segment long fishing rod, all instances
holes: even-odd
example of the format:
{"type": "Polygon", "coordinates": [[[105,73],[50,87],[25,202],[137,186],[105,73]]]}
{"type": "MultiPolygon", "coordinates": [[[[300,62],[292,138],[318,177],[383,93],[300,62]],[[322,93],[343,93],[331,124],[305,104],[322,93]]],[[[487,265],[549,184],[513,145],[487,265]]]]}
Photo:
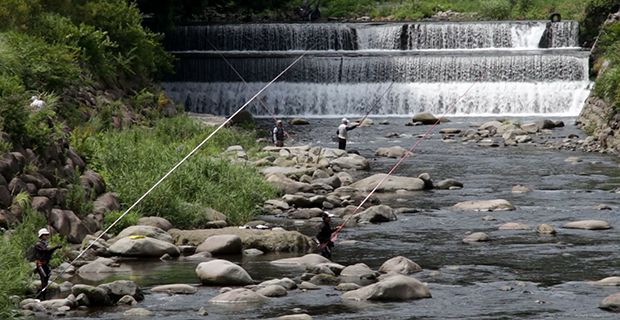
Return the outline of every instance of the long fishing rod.
{"type": "Polygon", "coordinates": [[[320,245],[321,248],[325,247],[328,243],[332,241],[336,238],[337,234],[346,224],[353,216],[355,216],[363,205],[370,197],[384,182],[409,155],[433,129],[456,105],[471,89],[477,83],[485,76],[487,72],[485,72],[480,75],[472,85],[460,96],[456,99],[452,106],[445,111],[445,112],[418,140],[403,156],[371,191],[356,208],[352,214],[340,225],[336,229],[332,234],[329,241],[320,245]]]}
{"type": "Polygon", "coordinates": [[[386,90],[380,97],[375,100],[375,102],[372,107],[366,114],[362,119],[360,122],[360,126],[363,122],[372,111],[378,106],[378,102],[383,98],[392,87],[393,86],[395,82],[393,80],[392,82],[388,88],[386,90]]]}
{"type": "Polygon", "coordinates": [[[294,61],[272,80],[259,91],[226,120],[212,133],[197,146],[186,156],[169,171],[121,215],[106,229],[96,238],[90,241],[90,244],[83,250],[79,253],[77,257],[58,274],[34,297],[37,298],[57,279],[76,261],[114,226],[130,211],[138,204],[160,184],[182,164],[208,141],[213,136],[221,129],[225,126],[239,113],[271,85],[306,55],[312,48],[312,47],[307,50],[299,57],[294,61]]]}
{"type": "MultiPolygon", "coordinates": [[[[235,73],[246,86],[247,89],[251,92],[253,92],[252,88],[249,85],[240,74],[224,56],[211,41],[208,40],[205,35],[205,39],[213,48],[220,56],[226,63],[235,73]]],[[[275,122],[277,122],[277,118],[275,116],[271,111],[266,105],[261,98],[257,98],[257,99],[264,108],[271,116],[275,122]]],[[[289,136],[288,132],[284,131],[284,132],[290,140],[291,139],[290,134],[289,136]]]]}

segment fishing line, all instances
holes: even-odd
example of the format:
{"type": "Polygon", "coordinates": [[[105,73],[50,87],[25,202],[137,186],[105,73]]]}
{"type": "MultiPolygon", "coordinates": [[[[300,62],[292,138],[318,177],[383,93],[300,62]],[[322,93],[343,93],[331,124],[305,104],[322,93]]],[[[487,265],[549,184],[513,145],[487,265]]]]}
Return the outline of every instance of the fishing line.
{"type": "MultiPolygon", "coordinates": [[[[332,234],[329,241],[333,241],[337,235],[337,234],[353,216],[355,216],[363,205],[370,197],[384,182],[409,155],[433,129],[456,105],[473,87],[477,83],[485,76],[487,72],[483,72],[474,82],[462,95],[457,98],[450,108],[448,108],[445,112],[418,140],[402,157],[371,191],[356,208],[350,216],[340,225],[336,229],[332,234]]],[[[325,247],[329,242],[321,244],[320,245],[321,248],[325,247]]]]}
{"type": "Polygon", "coordinates": [[[393,86],[395,82],[393,81],[383,94],[375,100],[375,102],[371,109],[370,109],[362,119],[360,122],[361,125],[363,122],[372,111],[378,106],[378,102],[383,98],[392,87],[393,86]]]}
{"type": "MultiPolygon", "coordinates": [[[[251,92],[253,92],[252,88],[249,85],[234,67],[224,56],[221,52],[221,51],[217,49],[214,44],[205,37],[205,39],[213,48],[220,56],[226,63],[235,73],[246,86],[247,89],[251,92]]],[[[277,118],[275,116],[271,111],[265,104],[261,98],[257,98],[257,99],[268,113],[270,114],[273,119],[273,120],[277,122],[277,118]]],[[[290,140],[291,136],[287,133],[289,132],[284,131],[284,132],[290,140]]]]}
{"type": "Polygon", "coordinates": [[[121,215],[105,230],[96,238],[90,241],[90,244],[78,254],[79,255],[57,275],[49,281],[48,285],[39,292],[34,298],[37,298],[59,277],[76,261],[114,226],[130,211],[138,204],[160,184],[182,164],[208,141],[213,136],[239,113],[256,98],[285,73],[307,54],[313,47],[309,47],[306,51],[279,74],[259,91],[225,121],[212,133],[197,146],[168,172],[121,215]]]}

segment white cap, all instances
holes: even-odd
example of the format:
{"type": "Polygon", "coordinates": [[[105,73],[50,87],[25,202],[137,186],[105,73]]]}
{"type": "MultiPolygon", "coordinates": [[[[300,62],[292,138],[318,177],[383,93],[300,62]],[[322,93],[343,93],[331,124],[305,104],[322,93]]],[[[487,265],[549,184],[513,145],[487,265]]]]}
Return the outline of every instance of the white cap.
{"type": "Polygon", "coordinates": [[[282,123],[282,120],[277,120],[277,123],[282,123]]]}
{"type": "Polygon", "coordinates": [[[348,119],[346,118],[342,118],[342,122],[348,122],[348,119]]]}
{"type": "Polygon", "coordinates": [[[49,232],[46,228],[43,228],[39,230],[38,233],[39,238],[43,235],[47,235],[51,234],[49,232]]]}
{"type": "Polygon", "coordinates": [[[331,217],[335,216],[327,211],[323,211],[323,216],[326,217],[331,217]]]}
{"type": "Polygon", "coordinates": [[[37,100],[39,97],[37,95],[33,95],[31,98],[31,100],[37,100]]]}

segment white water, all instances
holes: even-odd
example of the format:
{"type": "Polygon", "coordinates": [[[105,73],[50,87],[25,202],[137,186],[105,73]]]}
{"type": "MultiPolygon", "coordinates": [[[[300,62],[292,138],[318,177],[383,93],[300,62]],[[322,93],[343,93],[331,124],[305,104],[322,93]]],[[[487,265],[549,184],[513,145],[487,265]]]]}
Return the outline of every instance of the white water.
{"type": "MultiPolygon", "coordinates": [[[[470,115],[533,115],[538,114],[576,116],[580,111],[589,93],[589,81],[523,83],[517,82],[405,83],[395,83],[390,90],[378,103],[372,114],[391,115],[412,115],[424,111],[439,115],[446,114],[463,116],[470,115]]],[[[260,97],[274,114],[281,116],[359,116],[368,113],[378,97],[386,91],[391,83],[322,84],[306,83],[274,83],[260,97]]],[[[252,89],[248,90],[243,83],[202,83],[198,82],[186,83],[164,83],[166,94],[174,100],[182,103],[193,112],[226,115],[232,114],[267,83],[250,83],[252,89]]],[[[255,116],[269,115],[257,101],[247,107],[255,116]]]]}
{"type": "MultiPolygon", "coordinates": [[[[261,98],[276,116],[330,117],[364,115],[373,107],[376,98],[394,81],[392,88],[372,112],[384,116],[406,116],[425,111],[438,115],[446,114],[462,116],[483,115],[550,115],[577,116],[589,94],[588,53],[576,48],[578,24],[574,21],[551,23],[544,21],[511,21],[505,22],[354,24],[286,24],[203,26],[181,28],[171,40],[169,48],[180,58],[175,67],[176,74],[163,83],[168,96],[189,111],[227,116],[233,113],[304,51],[309,46],[313,48],[304,58],[262,94],[261,98]],[[218,54],[222,53],[251,86],[250,91],[218,54]],[[204,45],[204,38],[211,38],[222,52],[215,53],[204,45]],[[542,42],[554,49],[538,48],[542,42]],[[482,81],[475,82],[482,75],[482,81]]],[[[269,114],[257,101],[247,107],[256,117],[269,114]]]]}

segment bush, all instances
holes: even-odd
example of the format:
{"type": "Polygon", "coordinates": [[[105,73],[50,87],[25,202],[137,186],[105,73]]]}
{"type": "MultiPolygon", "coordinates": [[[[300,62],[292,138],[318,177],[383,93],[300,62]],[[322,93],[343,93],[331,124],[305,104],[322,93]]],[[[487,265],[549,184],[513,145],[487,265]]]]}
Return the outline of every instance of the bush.
{"type": "MultiPolygon", "coordinates": [[[[141,216],[159,216],[167,218],[178,228],[205,227],[204,210],[209,207],[224,213],[228,216],[228,222],[232,224],[241,224],[262,211],[256,205],[265,199],[275,196],[277,192],[256,169],[248,165],[231,163],[229,159],[217,159],[212,156],[219,154],[230,145],[243,145],[245,150],[256,149],[254,132],[241,132],[224,128],[215,135],[171,174],[133,209],[141,216]]],[[[216,129],[206,126],[193,119],[181,116],[162,120],[152,129],[136,128],[122,132],[111,132],[97,139],[96,156],[93,161],[114,191],[118,192],[122,207],[127,208],[146,192],[194,148],[216,129]]]]}

